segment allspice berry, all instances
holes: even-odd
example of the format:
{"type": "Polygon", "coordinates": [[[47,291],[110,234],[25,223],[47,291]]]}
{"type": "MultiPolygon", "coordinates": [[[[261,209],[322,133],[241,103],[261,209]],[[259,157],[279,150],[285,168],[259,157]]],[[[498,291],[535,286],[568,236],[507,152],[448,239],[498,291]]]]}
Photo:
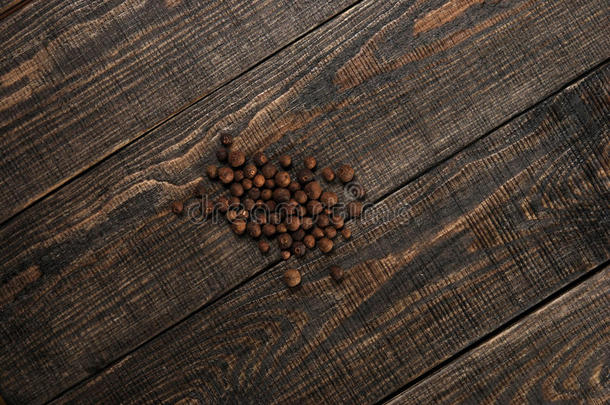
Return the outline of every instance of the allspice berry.
{"type": "Polygon", "coordinates": [[[262,226],[262,232],[265,236],[269,237],[273,236],[276,232],[276,226],[272,224],[268,223],[262,226]]]}
{"type": "Polygon", "coordinates": [[[242,185],[239,183],[232,183],[230,187],[230,191],[233,196],[240,197],[244,194],[244,190],[242,185]]]}
{"type": "Polygon", "coordinates": [[[311,229],[313,226],[313,219],[310,217],[303,217],[301,221],[302,223],[301,225],[302,229],[307,230],[311,229]]]}
{"type": "Polygon", "coordinates": [[[311,200],[307,202],[307,206],[306,206],[308,214],[309,214],[313,216],[320,214],[323,210],[323,206],[322,205],[319,201],[315,200],[311,200]]]}
{"type": "Polygon", "coordinates": [[[287,233],[283,233],[278,236],[278,242],[280,249],[285,250],[290,248],[292,244],[293,241],[291,236],[287,233]]]}
{"type": "Polygon", "coordinates": [[[260,225],[256,223],[252,222],[251,222],[247,224],[247,231],[250,236],[254,238],[259,238],[261,235],[262,231],[260,225]]]}
{"type": "Polygon", "coordinates": [[[347,212],[350,218],[356,218],[361,216],[363,209],[363,204],[359,201],[351,201],[346,205],[347,212]]]}
{"type": "Polygon", "coordinates": [[[260,196],[262,199],[262,200],[266,201],[272,198],[273,192],[272,190],[268,189],[263,189],[261,192],[260,196]]]}
{"type": "Polygon", "coordinates": [[[332,182],[335,178],[335,174],[333,170],[329,167],[324,167],[326,168],[322,169],[321,174],[325,181],[328,182],[332,182]]]}
{"type": "Polygon", "coordinates": [[[281,223],[277,225],[276,228],[277,233],[286,233],[287,231],[286,225],[283,223],[281,223]]]}
{"type": "Polygon", "coordinates": [[[316,181],[312,181],[305,185],[304,190],[306,193],[309,199],[313,200],[317,200],[321,196],[322,192],[322,189],[320,183],[316,181]]]}
{"type": "Polygon", "coordinates": [[[241,166],[245,163],[246,159],[244,152],[238,150],[234,150],[229,153],[228,160],[230,165],[235,168],[241,166]]]}
{"type": "Polygon", "coordinates": [[[291,182],[288,186],[289,191],[290,191],[293,193],[300,189],[301,188],[300,184],[296,181],[291,181],[291,182]]]}
{"type": "Polygon", "coordinates": [[[319,240],[318,241],[318,246],[320,250],[324,253],[329,253],[333,248],[333,242],[329,239],[325,237],[324,237],[319,240]]]}
{"type": "Polygon", "coordinates": [[[248,197],[254,200],[258,200],[261,196],[261,192],[259,188],[253,187],[248,192],[248,197]]]}
{"type": "Polygon", "coordinates": [[[327,238],[332,239],[334,239],[335,238],[337,234],[337,230],[335,228],[331,226],[326,226],[328,227],[324,228],[324,232],[327,238]]]}
{"type": "Polygon", "coordinates": [[[344,224],[344,218],[339,215],[334,215],[331,217],[331,221],[332,223],[336,229],[340,229],[343,228],[344,224]]]}
{"type": "Polygon", "coordinates": [[[283,260],[288,260],[291,256],[291,255],[290,251],[286,250],[282,250],[284,251],[281,251],[281,256],[283,260]]]}
{"type": "Polygon", "coordinates": [[[232,169],[228,167],[221,167],[218,171],[218,177],[223,184],[228,184],[232,182],[234,178],[234,173],[232,169]]]}
{"type": "Polygon", "coordinates": [[[337,174],[340,179],[343,183],[346,183],[351,182],[354,176],[354,170],[351,166],[347,165],[343,165],[337,170],[337,174]]]}
{"type": "Polygon", "coordinates": [[[291,237],[292,235],[293,241],[301,241],[304,239],[305,235],[305,231],[302,229],[297,229],[296,231],[292,232],[291,237]]]}
{"type": "Polygon", "coordinates": [[[228,157],[228,151],[226,148],[222,147],[216,151],[216,157],[219,162],[223,162],[227,161],[228,157]]]}
{"type": "Polygon", "coordinates": [[[244,172],[244,176],[248,179],[253,179],[257,173],[258,170],[257,169],[255,165],[250,163],[245,166],[243,172],[244,172]]]}
{"type": "Polygon", "coordinates": [[[219,196],[216,201],[216,205],[221,213],[226,213],[229,208],[230,203],[228,198],[224,196],[219,196]]]}
{"type": "Polygon", "coordinates": [[[264,153],[260,152],[256,152],[252,158],[256,166],[261,167],[268,163],[268,159],[266,155],[264,153]]]}
{"type": "Polygon", "coordinates": [[[298,216],[294,216],[286,218],[286,225],[288,230],[292,232],[293,232],[300,228],[301,224],[301,220],[298,216]]]}
{"type": "Polygon", "coordinates": [[[298,171],[297,175],[297,179],[301,184],[305,184],[308,183],[314,179],[314,175],[312,171],[307,169],[302,169],[298,171]]]}
{"type": "Polygon", "coordinates": [[[291,181],[290,175],[288,172],[284,171],[279,171],[281,172],[276,173],[275,178],[274,176],[275,183],[277,187],[287,188],[290,185],[291,181]]]}
{"type": "Polygon", "coordinates": [[[255,204],[255,202],[253,199],[249,198],[245,198],[243,201],[243,205],[246,210],[250,211],[254,208],[255,204]]]}
{"type": "Polygon", "coordinates": [[[338,197],[336,193],[329,191],[324,191],[320,197],[320,200],[325,207],[330,207],[328,208],[335,206],[338,202],[338,197]]]}
{"type": "Polygon", "coordinates": [[[292,288],[295,287],[300,284],[301,280],[301,276],[300,272],[296,269],[287,269],[284,273],[284,280],[287,286],[292,288]]]}
{"type": "Polygon", "coordinates": [[[264,186],[266,188],[270,189],[274,189],[276,186],[275,181],[272,179],[266,179],[264,186]]]}
{"type": "Polygon", "coordinates": [[[216,165],[208,165],[206,168],[206,172],[207,176],[211,179],[215,179],[217,178],[219,174],[219,170],[216,165]]]}
{"type": "Polygon", "coordinates": [[[292,251],[295,256],[297,257],[301,257],[305,255],[307,249],[303,242],[295,242],[292,247],[292,251]]]}
{"type": "Polygon", "coordinates": [[[316,226],[312,229],[311,234],[316,239],[320,239],[324,237],[325,236],[324,231],[320,228],[316,226]]]}
{"type": "Polygon", "coordinates": [[[304,204],[307,202],[308,198],[308,197],[305,191],[301,190],[296,190],[298,191],[294,192],[294,197],[296,201],[300,204],[304,204]]]}
{"type": "Polygon", "coordinates": [[[269,252],[270,248],[269,242],[262,240],[258,242],[258,247],[261,252],[261,253],[265,254],[269,252]]]}
{"type": "Polygon", "coordinates": [[[220,136],[220,140],[222,144],[222,145],[227,146],[227,147],[232,145],[233,143],[233,136],[226,132],[222,132],[220,136]]]}
{"type": "Polygon", "coordinates": [[[235,219],[231,225],[233,232],[237,234],[237,235],[241,235],[245,233],[246,229],[246,222],[244,219],[238,218],[236,219],[235,219]]]}
{"type": "Polygon", "coordinates": [[[332,278],[336,281],[340,281],[344,278],[344,273],[343,269],[340,266],[334,265],[330,267],[329,271],[332,278]]]}
{"type": "Polygon", "coordinates": [[[277,169],[273,164],[269,163],[267,163],[261,168],[261,172],[266,179],[272,179],[275,175],[277,173],[277,169]]]}
{"type": "Polygon", "coordinates": [[[352,234],[350,229],[346,227],[342,229],[341,233],[344,238],[344,239],[348,240],[350,239],[352,234]]]}
{"type": "Polygon", "coordinates": [[[180,201],[174,201],[171,206],[172,212],[177,215],[178,215],[182,214],[184,207],[183,203],[180,201]]]}
{"type": "Polygon", "coordinates": [[[226,212],[226,219],[231,223],[237,219],[237,211],[231,209],[226,212]]]}
{"type": "Polygon", "coordinates": [[[247,191],[251,189],[253,185],[252,180],[247,178],[246,178],[242,180],[241,184],[244,190],[247,191]]]}
{"type": "Polygon", "coordinates": [[[234,181],[239,182],[240,182],[245,178],[244,174],[242,170],[235,170],[234,173],[234,181]]]}
{"type": "Polygon", "coordinates": [[[316,223],[319,227],[324,228],[328,226],[329,226],[330,222],[328,215],[324,214],[320,214],[317,219],[316,223]]]}
{"type": "Polygon", "coordinates": [[[307,235],[303,238],[303,242],[305,246],[309,249],[313,249],[315,246],[315,239],[313,235],[307,235]]]}
{"type": "Polygon", "coordinates": [[[305,168],[310,170],[314,170],[317,164],[317,163],[316,159],[312,156],[305,157],[304,164],[305,168]]]}
{"type": "Polygon", "coordinates": [[[253,179],[253,185],[258,188],[262,188],[264,186],[266,178],[261,174],[259,173],[260,174],[256,174],[253,179]]]}
{"type": "Polygon", "coordinates": [[[283,168],[287,168],[291,166],[292,160],[291,162],[291,157],[288,155],[283,155],[279,157],[278,160],[280,164],[283,168]]]}
{"type": "Polygon", "coordinates": [[[290,200],[290,193],[288,189],[284,188],[277,188],[272,192],[273,198],[277,203],[282,203],[286,202],[290,200]]]}

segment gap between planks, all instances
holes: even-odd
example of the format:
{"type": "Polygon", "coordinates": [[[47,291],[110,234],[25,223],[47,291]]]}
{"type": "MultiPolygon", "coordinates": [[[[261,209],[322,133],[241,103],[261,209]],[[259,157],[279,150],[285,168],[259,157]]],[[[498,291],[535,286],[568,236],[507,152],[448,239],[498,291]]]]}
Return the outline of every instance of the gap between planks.
{"type": "Polygon", "coordinates": [[[607,260],[582,275],[571,282],[552,293],[543,299],[507,321],[497,328],[479,338],[451,356],[407,383],[403,386],[389,394],[374,404],[377,405],[386,404],[419,383],[430,377],[460,358],[474,351],[495,338],[521,321],[547,306],[560,299],[574,289],[578,287],[602,272],[610,265],[610,260],[607,260]]]}
{"type": "MultiPolygon", "coordinates": [[[[52,195],[81,176],[94,169],[123,149],[139,140],[175,118],[185,111],[193,107],[203,100],[213,95],[230,84],[259,66],[302,39],[350,10],[362,2],[364,0],[357,0],[352,4],[339,11],[330,17],[306,31],[233,77],[230,77],[208,92],[190,101],[160,121],[136,135],[130,140],[111,150],[96,161],[66,177],[40,194],[33,197],[8,218],[0,222],[0,228],[8,224],[24,212],[47,197],[52,195]]],[[[23,7],[33,0],[23,0],[23,3],[18,3],[9,10],[9,14],[0,13],[0,20],[23,7]]]]}
{"type": "MultiPolygon", "coordinates": [[[[599,272],[606,266],[610,264],[610,260],[595,267],[576,279],[520,313],[497,328],[467,346],[449,358],[424,372],[399,389],[389,394],[376,404],[386,402],[412,386],[433,374],[466,353],[483,344],[514,324],[580,284],[599,272]]],[[[520,111],[512,115],[488,131],[424,170],[409,178],[374,201],[373,205],[377,204],[433,170],[437,167],[449,161],[463,151],[497,131],[519,117],[526,114],[585,78],[610,62],[610,57],[602,62],[583,72],[548,95],[520,111]]],[[[51,403],[77,387],[85,384],[124,359],[161,335],[183,323],[193,316],[218,302],[242,287],[266,273],[283,261],[278,259],[205,304],[189,313],[176,322],[150,337],[104,366],[88,377],[67,388],[46,402],[45,405],[51,403]]],[[[320,25],[321,26],[337,16],[333,17],[320,25]]],[[[347,220],[346,225],[352,221],[347,220]]],[[[98,165],[101,161],[94,165],[98,165]]]]}

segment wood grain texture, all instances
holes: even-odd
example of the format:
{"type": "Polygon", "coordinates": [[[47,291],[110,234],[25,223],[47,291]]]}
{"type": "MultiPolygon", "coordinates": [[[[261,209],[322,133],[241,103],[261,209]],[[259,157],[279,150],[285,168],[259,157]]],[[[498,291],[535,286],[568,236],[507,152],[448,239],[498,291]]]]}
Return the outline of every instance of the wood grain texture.
{"type": "Polygon", "coordinates": [[[169,202],[189,194],[213,155],[219,129],[232,128],[238,136],[236,144],[250,151],[270,145],[270,154],[290,153],[299,161],[305,153],[317,155],[322,165],[332,161],[352,163],[373,202],[458,150],[606,58],[610,43],[608,12],[601,1],[522,1],[468,8],[460,18],[415,37],[412,32],[412,22],[445,2],[362,3],[180,115],[18,216],[0,230],[0,289],[4,304],[0,309],[0,320],[5,327],[0,334],[1,351],[0,390],[21,401],[44,401],[88,376],[272,263],[273,257],[261,257],[253,244],[236,238],[223,226],[195,226],[168,213],[169,202]],[[30,382],[24,392],[22,381],[30,382]]]}
{"type": "Polygon", "coordinates": [[[483,345],[466,354],[389,402],[388,405],[433,403],[438,404],[470,404],[569,403],[610,404],[610,267],[573,290],[563,295],[483,345]]]}
{"type": "Polygon", "coordinates": [[[0,222],[6,219],[186,106],[215,89],[318,24],[350,5],[356,0],[307,0],[303,1],[277,0],[184,1],[180,0],[146,1],[106,1],[102,2],[53,0],[33,2],[0,22],[0,125],[2,156],[0,160],[0,222]]]}
{"type": "Polygon", "coordinates": [[[610,124],[607,119],[610,109],[610,66],[495,132],[381,201],[353,226],[353,240],[338,247],[332,256],[315,255],[299,266],[304,275],[302,287],[289,292],[282,282],[282,272],[294,263],[282,263],[144,345],[92,379],[60,398],[56,403],[95,403],[101,400],[122,403],[373,403],[508,321],[563,286],[610,258],[610,124]],[[340,285],[329,279],[328,265],[340,263],[349,273],[340,285]]]}

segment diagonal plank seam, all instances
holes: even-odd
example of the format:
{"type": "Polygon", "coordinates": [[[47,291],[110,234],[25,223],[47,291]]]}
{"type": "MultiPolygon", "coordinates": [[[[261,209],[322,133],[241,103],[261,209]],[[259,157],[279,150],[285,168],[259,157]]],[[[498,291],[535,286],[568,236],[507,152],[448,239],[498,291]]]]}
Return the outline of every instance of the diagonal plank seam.
{"type": "Polygon", "coordinates": [[[389,394],[374,404],[379,405],[387,403],[407,390],[430,377],[460,358],[477,349],[495,338],[521,321],[547,306],[560,299],[574,289],[578,287],[602,272],[610,265],[610,260],[607,260],[577,278],[554,292],[507,321],[497,328],[479,338],[451,356],[418,376],[403,386],[389,394]]]}
{"type": "MultiPolygon", "coordinates": [[[[548,95],[524,109],[514,114],[483,134],[434,164],[408,178],[402,183],[381,196],[372,203],[375,205],[384,200],[441,165],[449,161],[468,148],[497,131],[519,117],[528,113],[565,90],[599,69],[610,63],[610,58],[583,72],[573,79],[548,95]]],[[[193,316],[220,301],[281,263],[281,260],[276,260],[265,267],[213,299],[186,315],[176,322],[150,337],[97,370],[94,374],[74,384],[49,400],[45,404],[51,403],[77,387],[83,385],[119,362],[123,359],[163,334],[186,321],[193,316]]],[[[501,332],[505,325],[489,333],[480,339],[463,349],[457,354],[451,357],[451,360],[469,350],[472,345],[476,345],[488,336],[501,332]]],[[[523,315],[517,315],[513,320],[508,320],[507,325],[519,318],[523,315]]],[[[593,270],[580,277],[584,277],[592,271],[599,271],[599,265],[593,270]]],[[[584,281],[579,278],[567,285],[569,286],[579,280],[584,281]]],[[[404,387],[393,393],[395,395],[402,391],[404,387]]],[[[529,308],[533,308],[543,305],[539,303],[529,308]]],[[[559,291],[563,291],[567,286],[563,286],[559,291]]],[[[414,379],[421,381],[421,376],[414,379]]],[[[521,314],[529,313],[529,309],[521,314]]],[[[549,300],[551,296],[541,301],[549,300]]],[[[352,221],[346,221],[347,225],[352,221]]],[[[431,369],[437,369],[438,365],[431,369]]],[[[555,291],[552,295],[559,293],[555,291]]],[[[389,395],[386,399],[392,398],[389,395]]],[[[423,375],[430,372],[426,371],[423,375]]]]}
{"type": "MultiPolygon", "coordinates": [[[[98,160],[64,178],[39,195],[33,197],[22,206],[14,213],[0,223],[0,228],[5,226],[16,218],[21,214],[46,198],[54,194],[80,177],[91,171],[122,150],[132,144],[174,119],[187,110],[193,107],[205,99],[212,96],[238,79],[252,71],[278,54],[324,26],[350,10],[359,4],[364,0],[357,0],[351,5],[340,10],[332,16],[299,35],[287,43],[236,75],[230,77],[208,92],[190,101],[177,110],[128,141],[119,145],[104,155],[100,156],[98,160]]],[[[24,0],[24,3],[20,3],[16,5],[15,11],[21,8],[20,4],[24,5],[33,0],[24,0]]],[[[0,14],[0,20],[6,15],[0,14]]]]}
{"type": "Polygon", "coordinates": [[[34,0],[17,0],[17,1],[12,3],[12,4],[7,5],[4,9],[0,9],[0,20],[4,19],[26,6],[34,0]]]}

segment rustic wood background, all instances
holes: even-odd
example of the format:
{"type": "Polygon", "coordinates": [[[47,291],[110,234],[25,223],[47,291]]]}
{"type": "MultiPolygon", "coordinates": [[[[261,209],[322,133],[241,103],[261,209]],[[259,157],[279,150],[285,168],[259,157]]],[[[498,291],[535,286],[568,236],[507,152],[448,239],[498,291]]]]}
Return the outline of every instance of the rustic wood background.
{"type": "Polygon", "coordinates": [[[0,264],[0,395],[8,404],[81,403],[351,403],[610,402],[610,8],[606,0],[341,0],[118,1],[0,0],[0,264]],[[170,214],[169,202],[189,195],[213,158],[220,129],[234,131],[237,145],[249,152],[265,148],[272,158],[288,152],[296,160],[315,154],[322,166],[340,161],[353,164],[373,206],[364,219],[349,222],[354,235],[327,257],[316,251],[299,260],[279,261],[277,251],[262,257],[255,246],[222,226],[196,224],[170,214]],[[292,292],[280,280],[287,266],[301,268],[304,284],[292,292]],[[340,285],[328,279],[328,266],[336,262],[349,271],[340,285]]]}

